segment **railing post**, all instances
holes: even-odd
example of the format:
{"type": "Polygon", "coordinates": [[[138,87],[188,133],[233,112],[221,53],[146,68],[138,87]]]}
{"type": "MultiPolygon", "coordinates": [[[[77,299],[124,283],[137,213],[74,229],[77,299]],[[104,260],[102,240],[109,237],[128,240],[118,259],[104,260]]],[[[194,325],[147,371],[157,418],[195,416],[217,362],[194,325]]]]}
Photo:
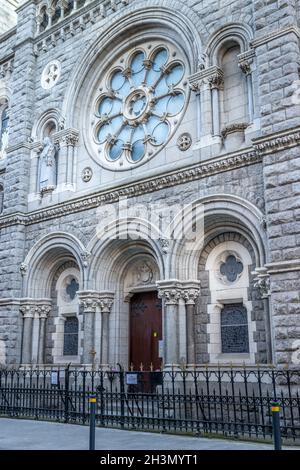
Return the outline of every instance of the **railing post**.
{"type": "Polygon", "coordinates": [[[121,404],[120,402],[121,408],[121,416],[120,423],[122,428],[124,427],[125,409],[125,391],[124,376],[124,372],[123,367],[119,364],[117,364],[119,368],[120,388],[120,392],[121,404]]]}
{"type": "Polygon", "coordinates": [[[96,421],[95,417],[96,413],[96,408],[97,398],[96,394],[91,394],[89,399],[90,407],[90,426],[89,445],[89,450],[95,450],[95,429],[96,421]]]}
{"type": "Polygon", "coordinates": [[[280,407],[278,403],[274,402],[272,405],[271,409],[272,413],[273,429],[274,447],[274,450],[278,451],[282,450],[282,442],[280,424],[280,407]]]}
{"type": "Polygon", "coordinates": [[[64,401],[65,399],[64,408],[64,420],[66,424],[69,420],[69,365],[68,365],[65,370],[65,386],[64,401]]]}

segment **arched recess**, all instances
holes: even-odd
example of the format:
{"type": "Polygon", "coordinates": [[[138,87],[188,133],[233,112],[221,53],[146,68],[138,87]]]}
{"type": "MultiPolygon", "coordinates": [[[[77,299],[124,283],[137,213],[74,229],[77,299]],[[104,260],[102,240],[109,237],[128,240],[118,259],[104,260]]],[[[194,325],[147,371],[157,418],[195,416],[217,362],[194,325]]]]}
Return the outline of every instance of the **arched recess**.
{"type": "Polygon", "coordinates": [[[110,224],[105,230],[100,230],[88,246],[91,256],[91,263],[88,275],[88,281],[89,289],[104,293],[110,293],[114,299],[110,314],[101,339],[101,317],[96,315],[95,334],[95,350],[102,358],[102,363],[115,363],[119,362],[124,365],[129,365],[130,323],[130,306],[131,298],[136,294],[146,294],[152,292],[155,298],[157,289],[156,283],[159,279],[163,279],[165,274],[163,255],[159,241],[161,235],[157,229],[142,219],[120,220],[110,224]],[[116,238],[116,229],[119,239],[116,238]]]}
{"type": "Polygon", "coordinates": [[[81,285],[83,285],[85,277],[83,264],[81,254],[85,252],[85,248],[81,242],[73,235],[63,232],[54,232],[43,237],[35,243],[28,253],[24,261],[24,265],[27,266],[27,274],[24,280],[23,296],[30,298],[50,298],[51,292],[51,282],[54,275],[61,265],[68,261],[75,261],[80,271],[81,279],[81,285]]]}
{"type": "Polygon", "coordinates": [[[246,24],[232,23],[227,25],[227,26],[217,30],[210,38],[206,47],[205,52],[208,58],[210,65],[216,65],[220,66],[220,51],[226,43],[230,41],[236,43],[240,46],[240,52],[242,53],[246,51],[250,48],[250,43],[254,36],[252,28],[246,24]]]}
{"type": "Polygon", "coordinates": [[[182,280],[193,280],[197,279],[198,274],[197,270],[199,257],[203,248],[210,238],[227,231],[241,234],[247,239],[253,248],[255,255],[255,262],[257,267],[263,266],[267,260],[267,240],[263,225],[264,225],[264,215],[257,207],[248,201],[235,195],[225,194],[216,194],[205,196],[195,201],[187,208],[176,216],[174,222],[174,227],[179,227],[183,218],[191,225],[184,229],[192,231],[196,222],[195,240],[187,241],[183,238],[177,237],[173,243],[173,247],[172,251],[169,255],[167,264],[170,278],[182,280]],[[199,220],[197,222],[193,216],[195,209],[200,206],[201,210],[196,211],[199,220]],[[197,232],[197,224],[201,230],[197,232]]]}
{"type": "Polygon", "coordinates": [[[84,51],[82,58],[71,77],[67,95],[63,103],[62,114],[67,116],[66,127],[80,128],[78,121],[78,109],[82,110],[89,100],[89,95],[94,88],[99,73],[110,64],[117,51],[125,50],[132,45],[143,39],[158,38],[165,38],[178,44],[185,50],[188,56],[191,73],[196,72],[202,48],[200,33],[204,28],[200,20],[193,22],[188,19],[195,13],[191,9],[179,2],[172,2],[172,8],[169,1],[165,1],[159,6],[151,1],[134,3],[127,9],[127,14],[111,22],[104,29],[99,38],[84,51]]]}

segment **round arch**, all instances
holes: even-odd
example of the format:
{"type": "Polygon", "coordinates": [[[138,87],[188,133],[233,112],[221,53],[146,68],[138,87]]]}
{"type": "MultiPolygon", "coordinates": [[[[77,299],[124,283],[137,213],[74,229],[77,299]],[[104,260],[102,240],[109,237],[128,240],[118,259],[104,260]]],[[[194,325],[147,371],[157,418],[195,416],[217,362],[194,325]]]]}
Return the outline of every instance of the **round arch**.
{"type": "Polygon", "coordinates": [[[75,261],[81,273],[81,284],[84,285],[84,268],[81,256],[85,251],[84,245],[73,235],[63,232],[56,232],[47,235],[38,240],[29,251],[24,261],[24,265],[28,267],[23,288],[23,296],[33,298],[50,298],[51,286],[51,280],[60,265],[68,261],[75,261]]]}
{"type": "Polygon", "coordinates": [[[99,290],[107,290],[111,289],[117,275],[120,271],[121,266],[125,266],[134,255],[139,254],[146,254],[151,256],[157,264],[162,279],[165,274],[165,266],[163,254],[160,242],[162,235],[156,227],[145,220],[136,218],[134,219],[119,219],[109,224],[105,229],[98,231],[88,245],[87,249],[91,254],[91,263],[87,275],[87,280],[88,288],[99,290]]]}
{"type": "MultiPolygon", "coordinates": [[[[63,104],[62,114],[68,116],[66,124],[67,127],[76,127],[76,105],[80,99],[80,93],[85,83],[85,90],[90,90],[95,79],[95,73],[100,66],[103,70],[105,63],[109,64],[115,52],[120,50],[120,44],[124,42],[127,49],[129,43],[134,43],[141,33],[145,36],[151,31],[160,36],[175,40],[182,46],[185,51],[189,51],[190,67],[192,73],[196,72],[199,58],[202,50],[201,32],[205,29],[199,18],[192,22],[188,19],[195,16],[193,10],[177,1],[173,2],[171,7],[169,0],[164,0],[160,6],[150,0],[132,4],[127,10],[127,14],[115,18],[103,31],[100,37],[84,51],[81,61],[74,71],[70,81],[67,94],[63,104]]],[[[86,103],[86,92],[82,98],[86,103]]]]}
{"type": "Polygon", "coordinates": [[[267,244],[266,234],[263,227],[264,215],[255,205],[248,201],[235,195],[223,194],[216,194],[203,197],[193,202],[184,213],[180,212],[174,219],[174,228],[180,224],[183,217],[187,221],[192,231],[192,224],[195,224],[195,220],[192,215],[195,207],[201,206],[202,210],[196,215],[202,220],[198,220],[201,229],[196,238],[188,243],[182,239],[174,240],[172,252],[168,255],[168,261],[167,265],[170,279],[186,280],[197,279],[198,275],[198,264],[200,255],[209,238],[225,231],[231,231],[242,234],[246,238],[253,248],[254,253],[257,266],[263,266],[267,260],[266,248],[267,244]]]}

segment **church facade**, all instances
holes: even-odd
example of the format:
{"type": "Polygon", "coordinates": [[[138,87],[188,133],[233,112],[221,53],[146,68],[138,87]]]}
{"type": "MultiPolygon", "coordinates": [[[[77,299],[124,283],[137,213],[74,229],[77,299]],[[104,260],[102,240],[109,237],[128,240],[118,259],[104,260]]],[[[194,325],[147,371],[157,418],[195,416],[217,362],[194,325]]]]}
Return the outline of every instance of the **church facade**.
{"type": "Polygon", "coordinates": [[[128,0],[10,0],[0,7],[6,20],[1,22],[0,58],[0,363],[5,366],[46,364],[111,365],[119,363],[126,367],[156,369],[173,365],[188,366],[211,364],[299,366],[300,356],[300,48],[300,2],[296,0],[235,0],[229,1],[128,0]]]}

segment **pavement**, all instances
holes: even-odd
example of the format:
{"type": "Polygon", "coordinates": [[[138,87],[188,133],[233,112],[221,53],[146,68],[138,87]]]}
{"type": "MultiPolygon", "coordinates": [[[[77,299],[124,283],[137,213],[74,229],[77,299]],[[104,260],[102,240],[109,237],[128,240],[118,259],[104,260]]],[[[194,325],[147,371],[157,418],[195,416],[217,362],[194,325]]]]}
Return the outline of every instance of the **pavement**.
{"type": "MultiPolygon", "coordinates": [[[[89,436],[89,428],[86,426],[18,419],[0,418],[0,450],[88,450],[89,436]]],[[[96,428],[96,450],[208,450],[273,450],[272,445],[240,441],[233,441],[225,439],[214,439],[198,437],[173,435],[111,429],[107,428],[96,428]]],[[[300,447],[288,447],[292,449],[300,450],[300,447]]]]}

